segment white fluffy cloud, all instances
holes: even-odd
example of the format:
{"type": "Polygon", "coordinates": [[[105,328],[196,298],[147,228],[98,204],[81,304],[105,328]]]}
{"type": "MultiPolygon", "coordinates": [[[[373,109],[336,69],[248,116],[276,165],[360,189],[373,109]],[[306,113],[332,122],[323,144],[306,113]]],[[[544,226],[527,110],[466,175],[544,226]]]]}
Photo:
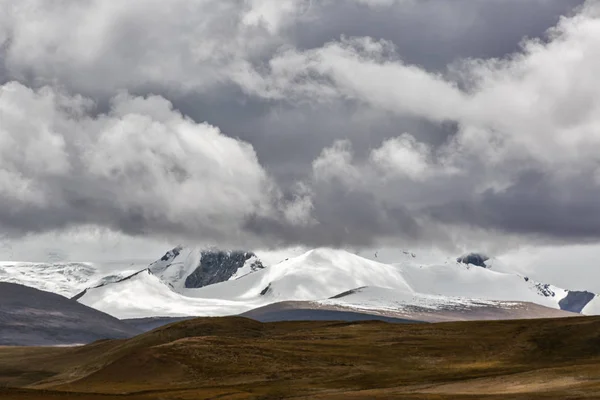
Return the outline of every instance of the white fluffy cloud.
{"type": "Polygon", "coordinates": [[[318,181],[326,182],[338,181],[346,186],[353,186],[361,184],[362,175],[360,170],[353,165],[353,153],[351,143],[347,141],[337,141],[330,148],[325,148],[321,154],[313,163],[313,176],[318,181]]]}
{"type": "Polygon", "coordinates": [[[404,134],[396,138],[389,139],[383,143],[381,147],[374,150],[371,154],[372,161],[383,171],[385,175],[402,175],[416,181],[426,179],[433,173],[433,169],[430,163],[430,149],[425,144],[417,142],[411,135],[404,134]]]}
{"type": "Polygon", "coordinates": [[[88,115],[93,105],[86,98],[63,95],[47,87],[36,91],[17,83],[9,83],[0,87],[0,197],[4,207],[0,217],[3,225],[18,229],[44,230],[56,228],[61,224],[94,224],[111,227],[135,234],[171,231],[175,234],[185,234],[208,240],[231,238],[234,242],[247,215],[267,213],[272,201],[269,178],[259,163],[251,145],[225,136],[216,128],[205,123],[195,123],[174,110],[169,102],[160,96],[142,98],[121,94],[112,99],[110,113],[93,116],[88,115]]]}
{"type": "Polygon", "coordinates": [[[416,141],[414,137],[406,133],[394,138],[389,139],[382,143],[380,147],[371,150],[366,160],[360,161],[356,159],[352,145],[349,141],[337,141],[330,147],[324,149],[320,155],[313,163],[312,178],[319,182],[335,182],[349,188],[369,187],[373,188],[379,185],[384,185],[390,180],[406,180],[414,182],[421,182],[431,177],[435,174],[441,174],[451,172],[450,168],[445,169],[443,165],[435,165],[432,161],[431,149],[426,145],[416,141]]]}

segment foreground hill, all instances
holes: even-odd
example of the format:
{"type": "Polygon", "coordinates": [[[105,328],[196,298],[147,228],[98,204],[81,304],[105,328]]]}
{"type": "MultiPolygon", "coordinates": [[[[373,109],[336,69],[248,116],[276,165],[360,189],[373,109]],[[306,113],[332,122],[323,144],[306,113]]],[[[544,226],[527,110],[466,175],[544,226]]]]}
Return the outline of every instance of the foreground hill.
{"type": "Polygon", "coordinates": [[[82,344],[101,339],[127,338],[137,334],[141,331],[111,316],[56,294],[46,292],[20,285],[8,283],[0,283],[0,345],[65,345],[82,344]]]}
{"type": "MultiPolygon", "coordinates": [[[[170,261],[173,255],[168,253],[157,271],[154,267],[117,282],[90,288],[76,297],[82,303],[120,318],[134,318],[195,315],[200,316],[215,316],[234,315],[275,303],[289,301],[325,301],[346,292],[366,287],[381,291],[363,310],[378,311],[407,311],[413,305],[422,310],[429,303],[463,305],[483,304],[487,301],[495,301],[494,307],[511,309],[509,302],[532,303],[545,307],[572,312],[592,314],[600,312],[600,297],[586,292],[575,292],[535,282],[525,277],[457,262],[445,265],[421,265],[410,262],[394,265],[378,263],[341,250],[316,249],[269,267],[248,269],[248,273],[231,276],[228,280],[201,287],[186,287],[184,279],[197,264],[198,257],[191,257],[192,263],[177,264],[170,261]]],[[[505,318],[520,318],[519,313],[506,312],[505,318]]],[[[361,305],[355,302],[342,305],[361,309],[361,305]]],[[[243,255],[236,266],[240,268],[248,255],[243,255]]]]}
{"type": "Polygon", "coordinates": [[[280,399],[284,398],[323,399],[373,398],[446,399],[569,399],[600,398],[600,317],[578,317],[546,320],[467,322],[436,324],[388,324],[381,322],[285,322],[265,324],[242,318],[209,318],[189,320],[163,327],[127,340],[104,341],[77,348],[0,348],[0,386],[25,387],[29,389],[0,389],[0,397],[14,399],[198,399],[280,399]]]}

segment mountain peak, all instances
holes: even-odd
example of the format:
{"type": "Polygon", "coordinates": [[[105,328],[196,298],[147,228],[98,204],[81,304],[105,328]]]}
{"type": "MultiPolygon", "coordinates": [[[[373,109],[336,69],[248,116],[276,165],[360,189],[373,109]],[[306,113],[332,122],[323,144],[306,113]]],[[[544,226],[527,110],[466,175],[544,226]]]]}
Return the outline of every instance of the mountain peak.
{"type": "Polygon", "coordinates": [[[328,259],[341,256],[346,257],[360,257],[343,249],[338,249],[322,247],[320,248],[316,248],[308,251],[303,255],[308,258],[319,259],[328,259]]]}
{"type": "Polygon", "coordinates": [[[232,279],[236,279],[265,267],[254,253],[241,250],[233,250],[205,249],[194,247],[178,246],[168,252],[159,260],[149,265],[149,271],[158,277],[176,291],[186,289],[199,288],[232,279]]]}
{"type": "Polygon", "coordinates": [[[321,247],[323,248],[316,248],[308,251],[302,255],[300,257],[306,261],[317,262],[335,262],[336,260],[346,262],[350,261],[359,262],[365,261],[365,262],[381,264],[380,262],[366,258],[360,255],[348,251],[344,249],[321,247]]]}

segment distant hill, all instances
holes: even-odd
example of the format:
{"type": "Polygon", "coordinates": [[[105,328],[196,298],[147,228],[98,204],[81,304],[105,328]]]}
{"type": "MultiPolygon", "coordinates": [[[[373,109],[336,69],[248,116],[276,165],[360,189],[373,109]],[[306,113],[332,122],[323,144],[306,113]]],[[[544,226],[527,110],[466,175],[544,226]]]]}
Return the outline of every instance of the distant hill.
{"type": "Polygon", "coordinates": [[[102,339],[128,338],[140,333],[140,330],[109,315],[59,295],[12,283],[0,283],[0,345],[40,345],[47,346],[83,344],[102,339]]]}

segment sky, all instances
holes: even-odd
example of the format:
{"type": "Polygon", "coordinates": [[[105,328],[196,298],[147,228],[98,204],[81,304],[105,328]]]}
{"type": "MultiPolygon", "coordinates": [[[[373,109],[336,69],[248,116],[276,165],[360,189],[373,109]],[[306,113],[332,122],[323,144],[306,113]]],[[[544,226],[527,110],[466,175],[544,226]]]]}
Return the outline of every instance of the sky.
{"type": "Polygon", "coordinates": [[[372,249],[427,249],[455,254],[475,249],[496,255],[524,254],[525,249],[597,249],[600,236],[600,2],[593,0],[136,0],[124,2],[94,0],[0,0],[0,256],[5,259],[89,260],[155,258],[176,243],[243,249],[332,246],[370,253],[372,249]]]}

